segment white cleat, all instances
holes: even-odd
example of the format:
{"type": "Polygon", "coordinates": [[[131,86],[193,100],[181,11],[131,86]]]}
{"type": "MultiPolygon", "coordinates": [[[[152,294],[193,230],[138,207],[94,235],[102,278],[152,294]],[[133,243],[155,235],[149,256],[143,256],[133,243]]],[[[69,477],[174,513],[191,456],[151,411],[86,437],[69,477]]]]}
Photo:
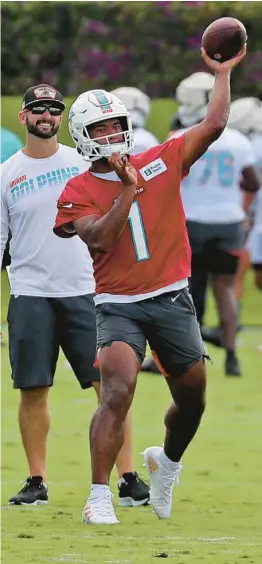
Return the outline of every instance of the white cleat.
{"type": "Polygon", "coordinates": [[[170,517],[172,506],[172,493],[174,485],[179,485],[179,477],[182,467],[180,462],[176,464],[176,468],[171,472],[162,466],[159,461],[160,452],[164,451],[162,447],[154,447],[148,447],[143,453],[145,465],[148,471],[150,480],[150,500],[153,510],[160,519],[166,519],[170,517]]]}
{"type": "Polygon", "coordinates": [[[113,494],[109,491],[101,497],[91,493],[88,499],[82,512],[82,518],[84,523],[91,524],[118,524],[119,522],[116,517],[112,501],[113,494]]]}

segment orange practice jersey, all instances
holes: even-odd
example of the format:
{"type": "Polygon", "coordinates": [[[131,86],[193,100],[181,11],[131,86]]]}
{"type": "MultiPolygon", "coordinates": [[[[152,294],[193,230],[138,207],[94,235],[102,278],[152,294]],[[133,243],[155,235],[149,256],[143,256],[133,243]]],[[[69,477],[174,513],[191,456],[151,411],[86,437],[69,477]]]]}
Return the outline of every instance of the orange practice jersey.
{"type": "MultiPolygon", "coordinates": [[[[154,291],[190,276],[191,254],[185,222],[185,217],[180,192],[180,182],[183,176],[182,163],[185,139],[183,136],[164,143],[136,156],[130,156],[130,162],[138,172],[137,192],[132,203],[128,220],[122,233],[112,249],[106,253],[95,252],[90,249],[93,262],[97,294],[106,293],[128,295],[142,294],[154,291]]],[[[58,211],[54,232],[61,237],[71,237],[74,233],[65,232],[64,226],[69,226],[75,220],[87,215],[104,215],[108,213],[122,190],[122,182],[106,180],[96,177],[89,170],[68,182],[58,201],[58,211]]]]}

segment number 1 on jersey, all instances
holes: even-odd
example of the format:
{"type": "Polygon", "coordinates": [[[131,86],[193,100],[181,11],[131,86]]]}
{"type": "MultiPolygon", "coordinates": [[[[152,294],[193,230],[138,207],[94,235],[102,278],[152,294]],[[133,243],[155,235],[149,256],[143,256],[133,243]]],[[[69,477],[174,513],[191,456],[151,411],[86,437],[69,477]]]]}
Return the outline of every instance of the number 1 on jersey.
{"type": "Polygon", "coordinates": [[[133,242],[135,252],[137,261],[149,260],[150,256],[143,222],[141,212],[140,206],[138,202],[134,201],[131,206],[128,218],[129,223],[133,242]]]}

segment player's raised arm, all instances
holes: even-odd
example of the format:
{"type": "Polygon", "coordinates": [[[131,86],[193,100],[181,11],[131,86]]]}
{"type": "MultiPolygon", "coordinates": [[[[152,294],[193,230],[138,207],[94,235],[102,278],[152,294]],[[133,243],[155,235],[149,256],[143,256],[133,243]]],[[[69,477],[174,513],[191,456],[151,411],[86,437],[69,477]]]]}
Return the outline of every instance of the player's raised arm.
{"type": "Polygon", "coordinates": [[[126,224],[137,186],[137,172],[130,164],[127,157],[121,157],[119,153],[114,153],[109,157],[108,162],[121,180],[123,184],[123,190],[108,213],[99,218],[93,215],[83,217],[74,221],[74,226],[81,239],[87,244],[89,248],[99,252],[106,252],[111,249],[121,234],[126,224]]]}
{"type": "Polygon", "coordinates": [[[245,57],[246,51],[246,45],[236,57],[222,63],[220,63],[210,58],[202,47],[202,58],[210,70],[216,74],[216,79],[208,107],[207,114],[204,120],[199,124],[185,133],[185,149],[183,162],[183,166],[185,170],[189,169],[192,164],[201,157],[212,143],[220,137],[227,123],[230,107],[230,80],[231,70],[245,57]]]}

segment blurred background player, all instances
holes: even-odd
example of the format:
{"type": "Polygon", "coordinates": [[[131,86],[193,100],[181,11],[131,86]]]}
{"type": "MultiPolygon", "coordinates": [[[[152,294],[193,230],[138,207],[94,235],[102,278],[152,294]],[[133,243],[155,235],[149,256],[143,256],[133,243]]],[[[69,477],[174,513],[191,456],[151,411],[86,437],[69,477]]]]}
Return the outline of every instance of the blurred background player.
{"type": "Polygon", "coordinates": [[[246,247],[249,257],[248,265],[250,262],[255,274],[255,282],[258,289],[262,290],[262,188],[262,104],[260,100],[256,98],[248,97],[236,100],[231,105],[229,120],[229,126],[239,131],[248,137],[252,146],[256,160],[256,164],[260,182],[260,188],[255,199],[253,208],[254,212],[254,216],[253,225],[249,234],[246,247]]]}
{"type": "MultiPolygon", "coordinates": [[[[242,203],[242,194],[240,190],[240,177],[244,177],[245,189],[255,194],[259,187],[258,177],[254,168],[255,160],[251,144],[244,135],[227,127],[219,139],[212,144],[204,155],[192,166],[189,174],[182,184],[182,194],[192,255],[191,291],[203,337],[205,340],[205,331],[202,326],[205,309],[207,286],[210,279],[218,311],[222,343],[226,351],[225,372],[227,376],[239,376],[241,372],[236,353],[237,303],[234,284],[240,254],[244,245],[245,233],[243,225],[245,214],[242,203]]],[[[172,122],[168,137],[180,135],[204,119],[207,109],[207,105],[215,78],[207,73],[195,73],[180,83],[177,89],[177,98],[179,102],[178,112],[172,122]]],[[[148,363],[143,369],[149,370],[148,363]]]]}
{"type": "Polygon", "coordinates": [[[130,113],[134,136],[134,148],[131,154],[137,154],[145,151],[150,148],[159,144],[158,139],[151,132],[146,129],[146,124],[151,108],[151,102],[148,96],[140,90],[134,87],[120,87],[112,91],[122,102],[130,113]]]}
{"type": "Polygon", "coordinates": [[[177,112],[171,120],[170,129],[167,138],[172,138],[177,131],[186,127],[190,127],[202,121],[206,115],[207,107],[214,84],[214,76],[206,72],[197,72],[180,82],[176,90],[176,100],[178,104],[177,112]]]}
{"type": "MultiPolygon", "coordinates": [[[[57,137],[65,107],[62,94],[50,85],[40,84],[26,90],[19,115],[20,124],[26,128],[26,146],[1,165],[1,244],[2,254],[6,243],[9,226],[11,231],[11,265],[10,272],[11,294],[8,315],[10,361],[14,388],[21,390],[19,410],[19,425],[30,474],[21,490],[9,499],[10,504],[19,505],[44,504],[48,502],[48,492],[46,482],[46,453],[50,419],[48,407],[48,392],[53,383],[60,346],[70,363],[82,389],[93,387],[100,399],[100,373],[94,366],[96,347],[95,309],[93,300],[94,284],[92,261],[86,246],[78,238],[66,243],[53,235],[52,228],[56,212],[56,203],[68,179],[87,169],[88,165],[73,148],[57,143],[57,137]]],[[[133,472],[132,461],[131,420],[129,415],[125,423],[125,434],[124,447],[120,453],[117,462],[119,477],[119,504],[126,506],[141,505],[149,501],[149,487],[133,472]]]]}
{"type": "Polygon", "coordinates": [[[21,149],[23,145],[22,141],[18,135],[2,126],[1,128],[1,163],[5,162],[5,161],[20,149],[21,149]]]}
{"type": "MultiPolygon", "coordinates": [[[[241,330],[241,303],[244,293],[244,286],[245,276],[251,264],[254,270],[256,286],[260,289],[262,284],[261,277],[261,268],[262,242],[259,234],[261,229],[261,185],[258,194],[247,191],[248,187],[244,177],[240,178],[240,186],[243,191],[243,208],[247,212],[245,224],[245,230],[248,240],[239,257],[239,261],[234,284],[238,306],[238,320],[237,329],[241,330]]],[[[228,122],[228,126],[240,132],[248,138],[252,146],[256,162],[256,169],[259,176],[260,184],[262,183],[262,115],[261,100],[249,97],[238,99],[232,103],[228,122]]],[[[220,326],[211,328],[203,327],[202,334],[207,341],[219,347],[222,347],[222,338],[220,326]]]]}
{"type": "MultiPolygon", "coordinates": [[[[178,103],[178,110],[172,120],[168,137],[176,136],[179,131],[182,133],[184,128],[191,127],[202,121],[206,115],[207,107],[214,84],[214,76],[206,72],[197,72],[182,81],[178,86],[176,92],[176,99],[178,103]]],[[[202,327],[204,317],[208,284],[208,272],[204,271],[195,273],[194,280],[194,302],[200,327],[202,327]]],[[[182,197],[183,195],[183,185],[182,183],[182,197]]],[[[187,213],[185,208],[186,217],[187,219],[187,213]]]]}
{"type": "MultiPolygon", "coordinates": [[[[5,127],[1,127],[1,163],[5,162],[5,161],[20,149],[21,149],[23,145],[22,141],[19,136],[5,127]]],[[[1,269],[5,269],[10,263],[9,245],[10,233],[8,239],[6,246],[3,257],[1,269]]]]}

